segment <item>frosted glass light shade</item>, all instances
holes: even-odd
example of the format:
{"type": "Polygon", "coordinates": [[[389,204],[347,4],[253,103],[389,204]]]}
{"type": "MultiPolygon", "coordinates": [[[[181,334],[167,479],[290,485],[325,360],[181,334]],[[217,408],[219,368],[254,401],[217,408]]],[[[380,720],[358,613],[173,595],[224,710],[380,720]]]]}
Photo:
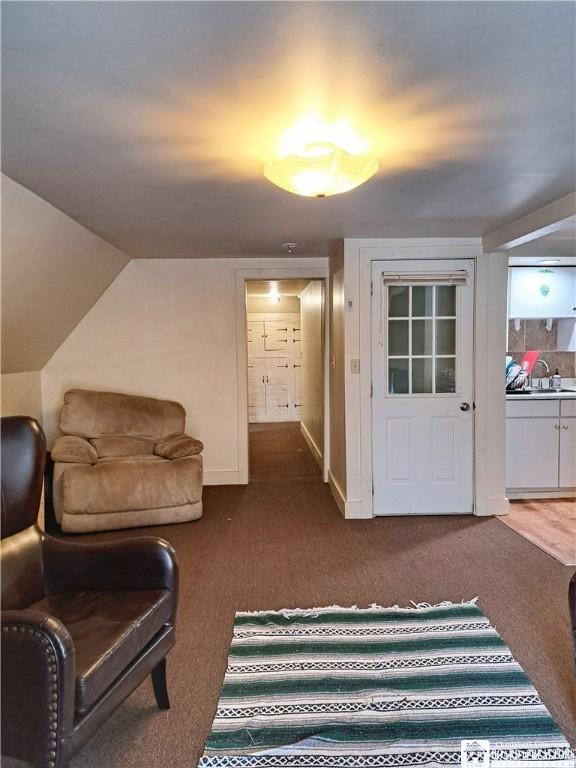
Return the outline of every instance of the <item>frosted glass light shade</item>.
{"type": "Polygon", "coordinates": [[[345,192],[357,187],[373,176],[379,168],[377,160],[373,156],[352,154],[333,144],[316,142],[307,145],[301,153],[288,155],[282,158],[269,161],[264,167],[263,173],[266,178],[279,187],[295,194],[312,197],[324,197],[345,192]]]}

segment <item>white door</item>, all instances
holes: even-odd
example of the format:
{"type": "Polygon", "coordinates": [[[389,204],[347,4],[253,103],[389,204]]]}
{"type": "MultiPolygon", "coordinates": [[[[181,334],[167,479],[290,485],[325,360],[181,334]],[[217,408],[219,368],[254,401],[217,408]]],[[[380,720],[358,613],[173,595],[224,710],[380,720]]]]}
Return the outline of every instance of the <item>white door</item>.
{"type": "Polygon", "coordinates": [[[372,337],[373,378],[372,419],[374,500],[373,509],[375,515],[440,514],[464,514],[473,512],[473,344],[474,260],[373,261],[372,337]]]}

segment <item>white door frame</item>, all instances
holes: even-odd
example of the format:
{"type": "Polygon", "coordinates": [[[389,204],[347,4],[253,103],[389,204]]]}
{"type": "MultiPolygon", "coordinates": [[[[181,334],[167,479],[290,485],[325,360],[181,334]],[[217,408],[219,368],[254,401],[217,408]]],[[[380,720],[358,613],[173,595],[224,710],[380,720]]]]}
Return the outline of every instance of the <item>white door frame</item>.
{"type": "Polygon", "coordinates": [[[239,479],[239,484],[249,484],[249,426],[247,368],[247,332],[246,280],[278,280],[307,278],[323,280],[325,293],[324,310],[324,363],[323,367],[324,383],[324,430],[323,481],[328,482],[328,470],[330,462],[329,451],[330,444],[329,435],[329,339],[328,286],[329,270],[328,266],[306,266],[306,259],[298,259],[303,263],[292,267],[274,268],[267,267],[253,268],[239,268],[235,270],[236,292],[237,379],[238,385],[237,396],[239,479]]]}
{"type": "Polygon", "coordinates": [[[345,299],[350,308],[346,313],[346,360],[360,358],[360,375],[352,375],[346,362],[346,433],[347,497],[345,503],[345,518],[372,518],[372,432],[370,387],[372,379],[371,360],[371,262],[375,260],[476,258],[475,311],[475,432],[474,437],[475,515],[505,514],[508,503],[504,495],[505,451],[505,405],[502,358],[505,351],[507,257],[501,253],[483,253],[479,238],[428,238],[423,239],[345,239],[344,252],[345,274],[345,299]]]}
{"type": "Polygon", "coordinates": [[[387,485],[383,489],[376,479],[376,469],[374,465],[374,456],[377,449],[375,441],[375,421],[378,409],[380,419],[384,420],[390,416],[398,415],[397,405],[403,413],[407,407],[413,415],[433,398],[437,403],[443,399],[448,408],[456,411],[456,401],[463,400],[469,401],[471,412],[460,422],[460,436],[468,430],[466,445],[469,450],[469,463],[465,472],[467,492],[466,510],[460,507],[447,511],[419,509],[408,512],[380,512],[381,516],[416,514],[473,514],[475,506],[474,457],[475,397],[474,299],[476,259],[441,259],[427,260],[411,259],[376,261],[371,262],[372,299],[371,364],[373,386],[371,402],[372,410],[372,470],[374,481],[373,505],[376,506],[379,487],[381,495],[395,490],[387,485]],[[381,340],[379,344],[377,334],[387,333],[389,315],[387,309],[387,294],[383,288],[382,280],[384,273],[428,273],[432,276],[436,271],[439,275],[452,269],[451,264],[457,270],[468,274],[470,288],[466,287],[468,302],[463,298],[458,288],[456,316],[456,366],[458,387],[456,393],[412,396],[407,399],[388,396],[388,376],[386,372],[389,361],[388,343],[381,340]],[[471,343],[471,352],[468,365],[463,369],[464,353],[463,332],[471,343]],[[378,362],[384,362],[384,373],[378,362]],[[430,264],[430,269],[423,268],[424,264],[430,264]],[[471,301],[472,307],[466,305],[471,301]]]}

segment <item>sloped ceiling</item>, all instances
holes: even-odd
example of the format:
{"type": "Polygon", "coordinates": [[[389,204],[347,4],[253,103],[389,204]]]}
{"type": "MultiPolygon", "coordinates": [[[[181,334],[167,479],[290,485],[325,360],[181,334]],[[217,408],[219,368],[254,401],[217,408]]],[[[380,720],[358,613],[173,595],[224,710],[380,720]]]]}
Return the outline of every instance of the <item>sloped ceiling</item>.
{"type": "Polygon", "coordinates": [[[575,177],[575,3],[555,2],[471,2],[3,2],[3,159],[5,172],[134,258],[281,255],[281,242],[298,241],[297,255],[326,254],[341,237],[481,236],[572,191],[575,177]],[[348,118],[372,144],[382,167],[375,177],[356,191],[320,200],[295,197],[264,181],[261,170],[283,128],[312,109],[327,119],[348,118]]]}
{"type": "Polygon", "coordinates": [[[57,209],[9,178],[2,175],[2,291],[2,373],[40,370],[81,319],[129,261],[127,256],[91,233],[57,209]]]}

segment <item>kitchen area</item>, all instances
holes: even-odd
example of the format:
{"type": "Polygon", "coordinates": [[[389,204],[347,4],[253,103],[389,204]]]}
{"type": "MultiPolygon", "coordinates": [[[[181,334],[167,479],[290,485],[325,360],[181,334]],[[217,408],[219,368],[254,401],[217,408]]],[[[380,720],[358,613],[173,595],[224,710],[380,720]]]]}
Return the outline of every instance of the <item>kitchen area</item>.
{"type": "Polygon", "coordinates": [[[510,501],[510,514],[499,519],[567,565],[576,564],[576,281],[575,227],[573,222],[566,229],[509,251],[507,354],[506,361],[506,479],[507,495],[510,501]]]}

